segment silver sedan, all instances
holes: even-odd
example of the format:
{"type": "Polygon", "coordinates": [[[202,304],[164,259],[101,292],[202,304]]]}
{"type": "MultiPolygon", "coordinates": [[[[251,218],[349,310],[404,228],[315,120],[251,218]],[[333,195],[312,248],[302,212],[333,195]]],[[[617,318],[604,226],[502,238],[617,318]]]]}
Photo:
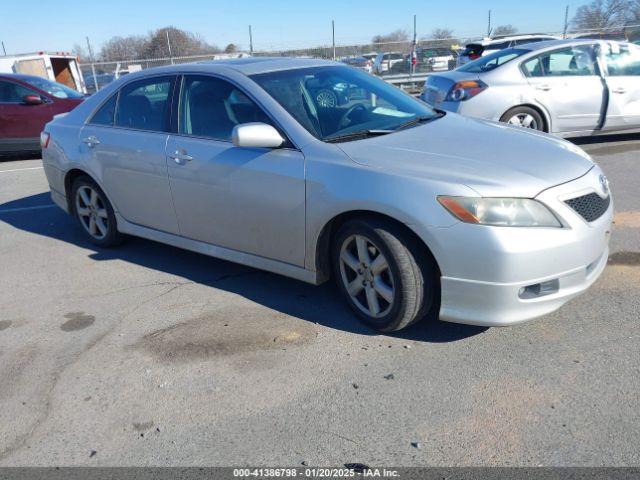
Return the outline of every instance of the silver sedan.
{"type": "Polygon", "coordinates": [[[107,86],[67,115],[55,117],[42,134],[43,162],[54,202],[76,218],[79,227],[98,247],[111,247],[122,241],[124,234],[135,235],[318,284],[333,276],[347,303],[366,324],[381,331],[399,330],[425,317],[479,325],[509,325],[549,313],[588,288],[605,268],[613,207],[605,176],[586,154],[574,145],[542,134],[437,111],[384,82],[354,68],[327,61],[256,58],[166,67],[133,73],[107,86]],[[318,91],[335,91],[341,102],[318,102],[318,91]]]}
{"type": "Polygon", "coordinates": [[[465,65],[453,71],[428,77],[421,98],[430,105],[469,116],[513,124],[566,137],[640,131],[640,47],[624,42],[589,40],[556,40],[522,45],[493,53],[465,65]]]}

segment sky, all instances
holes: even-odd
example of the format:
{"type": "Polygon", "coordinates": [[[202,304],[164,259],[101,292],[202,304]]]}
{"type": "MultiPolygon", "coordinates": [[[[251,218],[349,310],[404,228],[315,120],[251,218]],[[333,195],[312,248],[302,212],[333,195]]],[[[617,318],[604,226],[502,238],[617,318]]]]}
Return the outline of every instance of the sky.
{"type": "Polygon", "coordinates": [[[585,0],[538,0],[531,2],[519,0],[459,0],[453,1],[431,0],[318,0],[314,1],[294,0],[226,0],[121,0],[91,1],[83,0],[33,1],[0,0],[0,38],[9,54],[43,50],[54,51],[70,51],[75,43],[85,46],[88,35],[94,51],[98,52],[102,44],[113,36],[140,34],[169,25],[201,34],[208,42],[223,47],[231,42],[247,50],[249,44],[248,25],[252,25],[255,50],[264,50],[307,47],[331,44],[331,21],[335,19],[336,43],[342,45],[368,42],[373,35],[387,33],[397,29],[413,30],[413,14],[417,15],[418,36],[427,36],[435,28],[451,28],[459,36],[481,36],[487,30],[487,12],[492,9],[493,25],[512,24],[522,32],[561,31],[564,19],[565,4],[570,6],[570,17],[585,0]]]}

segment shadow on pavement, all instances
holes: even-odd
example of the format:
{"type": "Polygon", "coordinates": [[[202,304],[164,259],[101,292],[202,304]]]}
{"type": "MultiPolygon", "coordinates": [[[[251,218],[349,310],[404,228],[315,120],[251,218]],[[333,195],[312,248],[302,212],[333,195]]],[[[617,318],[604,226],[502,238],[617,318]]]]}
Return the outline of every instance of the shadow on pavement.
{"type": "Polygon", "coordinates": [[[7,161],[15,161],[24,160],[41,159],[41,151],[34,151],[32,152],[10,153],[0,153],[0,162],[7,161]]]}
{"type": "MultiPolygon", "coordinates": [[[[56,207],[21,211],[15,209],[52,204],[47,192],[0,204],[0,220],[18,229],[69,243],[93,251],[89,257],[97,261],[118,259],[184,278],[195,283],[206,285],[237,294],[269,308],[301,319],[343,331],[365,335],[379,335],[360,323],[355,316],[341,300],[332,281],[318,287],[277,275],[147,240],[131,237],[122,246],[112,249],[99,249],[87,241],[73,219],[56,207]]],[[[390,336],[420,341],[437,343],[458,341],[484,332],[488,328],[461,325],[438,321],[420,323],[390,336]]]]}
{"type": "Polygon", "coordinates": [[[606,143],[621,142],[640,141],[640,133],[631,133],[627,134],[618,134],[573,138],[567,139],[575,144],[580,145],[599,144],[606,143]]]}

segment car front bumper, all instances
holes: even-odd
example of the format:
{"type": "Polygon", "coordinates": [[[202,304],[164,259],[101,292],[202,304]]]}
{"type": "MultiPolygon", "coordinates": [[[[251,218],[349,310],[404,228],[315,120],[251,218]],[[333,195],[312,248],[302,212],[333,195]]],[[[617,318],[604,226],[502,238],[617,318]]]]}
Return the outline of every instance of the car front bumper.
{"type": "Polygon", "coordinates": [[[595,192],[602,196],[606,195],[599,188],[600,169],[596,167],[579,179],[548,189],[535,197],[554,211],[562,220],[564,228],[529,228],[493,227],[461,223],[431,233],[436,245],[432,249],[441,270],[441,299],[440,318],[447,321],[484,326],[506,326],[529,320],[552,312],[590,287],[606,267],[609,251],[608,245],[613,217],[613,202],[609,203],[607,211],[593,222],[587,222],[566,204],[565,200],[595,192]]]}

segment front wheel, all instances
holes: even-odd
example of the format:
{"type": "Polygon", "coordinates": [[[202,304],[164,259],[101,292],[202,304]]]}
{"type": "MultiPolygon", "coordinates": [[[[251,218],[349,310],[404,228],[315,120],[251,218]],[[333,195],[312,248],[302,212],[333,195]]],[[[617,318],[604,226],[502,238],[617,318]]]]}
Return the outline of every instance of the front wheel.
{"type": "Polygon", "coordinates": [[[109,247],[121,243],[122,239],[122,235],[117,230],[116,219],[112,206],[104,193],[96,183],[88,177],[82,176],[75,180],[72,187],[72,192],[73,212],[78,222],[90,241],[95,244],[102,247],[109,247]]]}
{"type": "Polygon", "coordinates": [[[540,131],[545,131],[544,121],[540,113],[534,109],[529,107],[522,106],[513,108],[506,112],[500,119],[501,122],[522,127],[540,131]]]}
{"type": "Polygon", "coordinates": [[[334,239],[332,253],[334,273],[338,287],[346,301],[365,324],[379,331],[388,332],[400,330],[422,319],[436,299],[437,291],[437,277],[434,262],[423,246],[418,244],[407,232],[392,223],[374,219],[353,220],[342,226],[334,239]]]}

